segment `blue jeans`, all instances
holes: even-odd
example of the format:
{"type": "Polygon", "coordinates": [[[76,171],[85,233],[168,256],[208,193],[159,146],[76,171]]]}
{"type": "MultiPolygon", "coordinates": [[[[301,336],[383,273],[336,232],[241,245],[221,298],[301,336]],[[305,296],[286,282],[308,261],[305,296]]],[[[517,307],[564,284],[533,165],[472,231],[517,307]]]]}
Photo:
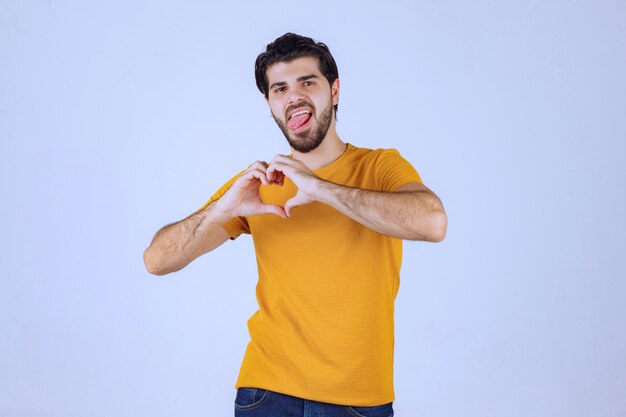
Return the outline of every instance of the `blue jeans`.
{"type": "Polygon", "coordinates": [[[360,407],[348,406],[312,401],[268,390],[257,388],[238,388],[235,403],[235,417],[390,417],[394,415],[392,403],[369,407],[360,407]]]}

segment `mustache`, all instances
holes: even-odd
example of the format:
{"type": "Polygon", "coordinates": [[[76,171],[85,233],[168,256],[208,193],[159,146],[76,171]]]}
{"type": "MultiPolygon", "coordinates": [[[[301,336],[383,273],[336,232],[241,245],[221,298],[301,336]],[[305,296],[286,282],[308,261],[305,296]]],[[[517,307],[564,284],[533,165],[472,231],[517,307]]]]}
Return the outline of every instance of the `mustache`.
{"type": "Polygon", "coordinates": [[[296,111],[302,109],[306,109],[311,110],[312,113],[315,113],[315,110],[313,106],[308,104],[303,104],[299,103],[291,106],[286,109],[285,114],[285,120],[292,111],[296,111]]]}

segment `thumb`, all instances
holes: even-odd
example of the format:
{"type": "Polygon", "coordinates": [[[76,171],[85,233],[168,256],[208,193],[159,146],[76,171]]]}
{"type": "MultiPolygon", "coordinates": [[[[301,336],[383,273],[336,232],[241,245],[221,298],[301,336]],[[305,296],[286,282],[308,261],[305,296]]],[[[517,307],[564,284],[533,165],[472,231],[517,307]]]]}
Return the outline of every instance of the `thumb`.
{"type": "Polygon", "coordinates": [[[308,204],[313,201],[307,197],[304,193],[298,191],[294,197],[288,200],[285,204],[285,211],[287,216],[290,217],[292,209],[297,206],[308,204]]]}
{"type": "Polygon", "coordinates": [[[278,205],[264,204],[260,207],[258,214],[274,214],[284,218],[288,217],[283,207],[278,205]]]}

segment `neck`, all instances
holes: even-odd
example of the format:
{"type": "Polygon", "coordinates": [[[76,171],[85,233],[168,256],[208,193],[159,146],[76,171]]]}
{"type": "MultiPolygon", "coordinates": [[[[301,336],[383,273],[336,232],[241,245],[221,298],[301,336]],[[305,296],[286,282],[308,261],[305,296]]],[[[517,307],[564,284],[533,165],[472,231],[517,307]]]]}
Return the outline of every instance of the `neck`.
{"type": "Polygon", "coordinates": [[[333,125],[328,131],[326,136],[320,145],[315,149],[307,153],[302,153],[297,151],[292,148],[292,157],[303,162],[310,170],[317,170],[333,162],[343,154],[347,145],[338,136],[333,125]]]}

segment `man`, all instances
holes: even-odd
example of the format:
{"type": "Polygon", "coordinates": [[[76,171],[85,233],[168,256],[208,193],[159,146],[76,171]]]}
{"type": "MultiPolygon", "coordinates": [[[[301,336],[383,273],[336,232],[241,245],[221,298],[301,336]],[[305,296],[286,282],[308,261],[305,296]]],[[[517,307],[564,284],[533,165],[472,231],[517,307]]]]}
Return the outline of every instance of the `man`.
{"type": "Polygon", "coordinates": [[[340,85],[336,64],[326,45],[289,32],[268,45],[256,60],[255,72],[258,89],[264,94],[273,116],[292,149],[291,155],[278,155],[270,162],[256,161],[221,187],[202,208],[185,219],[160,229],[143,255],[148,271],[160,275],[179,270],[195,259],[243,233],[250,233],[254,241],[259,273],[257,296],[260,308],[249,320],[250,340],[236,385],[235,416],[346,416],[387,417],[393,415],[393,388],[394,302],[399,286],[402,239],[438,242],[446,236],[447,218],[440,199],[424,185],[415,169],[393,149],[371,150],[343,142],[337,135],[336,122],[340,85]]]}

